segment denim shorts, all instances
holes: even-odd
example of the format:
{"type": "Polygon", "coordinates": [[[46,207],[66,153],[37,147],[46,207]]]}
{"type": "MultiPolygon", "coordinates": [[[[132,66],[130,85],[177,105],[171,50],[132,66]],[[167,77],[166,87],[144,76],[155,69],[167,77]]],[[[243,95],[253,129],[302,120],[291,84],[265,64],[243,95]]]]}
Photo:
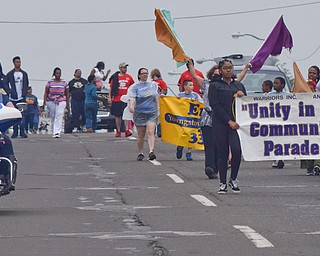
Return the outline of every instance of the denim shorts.
{"type": "Polygon", "coordinates": [[[138,126],[146,126],[147,123],[152,122],[156,124],[160,123],[159,122],[159,114],[157,112],[153,113],[142,113],[134,112],[133,115],[133,120],[135,125],[138,126]]]}

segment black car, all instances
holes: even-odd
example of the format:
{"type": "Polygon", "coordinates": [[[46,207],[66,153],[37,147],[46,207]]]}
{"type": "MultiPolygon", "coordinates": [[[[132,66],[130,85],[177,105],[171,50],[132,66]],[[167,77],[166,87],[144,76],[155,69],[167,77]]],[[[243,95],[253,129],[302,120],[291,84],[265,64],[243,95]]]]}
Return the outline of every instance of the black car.
{"type": "MultiPolygon", "coordinates": [[[[98,99],[98,103],[97,124],[97,129],[106,129],[109,131],[114,131],[116,128],[115,116],[111,115],[110,110],[110,106],[108,106],[108,92],[104,91],[97,91],[98,99]]],[[[64,119],[64,133],[72,133],[74,126],[73,120],[71,114],[72,113],[66,113],[64,119]]]]}

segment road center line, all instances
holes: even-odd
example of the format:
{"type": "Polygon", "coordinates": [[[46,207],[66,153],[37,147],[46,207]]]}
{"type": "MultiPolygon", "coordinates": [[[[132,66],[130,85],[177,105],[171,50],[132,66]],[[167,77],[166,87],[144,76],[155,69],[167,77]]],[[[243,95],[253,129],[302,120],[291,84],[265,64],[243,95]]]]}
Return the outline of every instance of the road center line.
{"type": "Polygon", "coordinates": [[[161,163],[156,160],[147,160],[150,162],[154,165],[157,166],[161,166],[161,163]]]}
{"type": "Polygon", "coordinates": [[[217,205],[215,204],[207,198],[205,196],[201,195],[191,195],[191,197],[192,197],[199,202],[205,206],[212,206],[217,207],[217,205]]]}
{"type": "Polygon", "coordinates": [[[273,247],[275,246],[271,243],[261,235],[254,230],[252,229],[248,226],[234,225],[234,228],[239,230],[246,235],[247,238],[252,241],[257,248],[262,248],[273,247]]]}
{"type": "Polygon", "coordinates": [[[175,174],[165,174],[172,179],[175,183],[184,183],[184,180],[180,178],[180,177],[175,174]]]}

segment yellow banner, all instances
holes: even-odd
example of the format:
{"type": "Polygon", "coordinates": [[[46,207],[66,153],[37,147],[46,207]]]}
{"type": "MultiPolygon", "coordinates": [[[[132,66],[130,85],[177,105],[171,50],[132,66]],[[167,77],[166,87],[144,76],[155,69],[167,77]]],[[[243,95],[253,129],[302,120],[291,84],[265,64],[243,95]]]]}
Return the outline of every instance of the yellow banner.
{"type": "Polygon", "coordinates": [[[185,98],[179,98],[171,96],[167,96],[163,97],[160,97],[160,113],[161,135],[162,141],[177,145],[191,148],[195,148],[200,150],[204,150],[203,139],[201,131],[200,126],[199,118],[203,109],[203,103],[189,99],[185,98]]]}

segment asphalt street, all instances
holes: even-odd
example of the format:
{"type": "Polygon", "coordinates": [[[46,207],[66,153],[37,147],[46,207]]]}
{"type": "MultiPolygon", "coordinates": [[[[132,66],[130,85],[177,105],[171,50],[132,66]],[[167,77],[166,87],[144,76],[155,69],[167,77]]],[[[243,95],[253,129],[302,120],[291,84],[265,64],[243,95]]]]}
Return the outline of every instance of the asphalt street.
{"type": "Polygon", "coordinates": [[[54,139],[49,135],[31,135],[26,139],[17,138],[13,140],[15,150],[18,161],[18,179],[15,192],[0,198],[0,246],[1,255],[12,256],[74,256],[162,255],[182,256],[191,255],[205,256],[212,255],[226,256],[233,255],[246,256],[289,255],[320,256],[320,199],[320,176],[306,176],[298,161],[286,161],[284,170],[271,168],[272,162],[242,162],[239,177],[240,194],[233,194],[230,189],[226,195],[218,195],[219,180],[208,180],[204,173],[204,153],[200,151],[193,151],[193,161],[179,160],[175,158],[175,146],[163,142],[157,137],[155,153],[158,161],[136,161],[137,151],[136,141],[132,138],[115,138],[113,133],[96,133],[94,134],[62,134],[61,139],[54,139]]]}

